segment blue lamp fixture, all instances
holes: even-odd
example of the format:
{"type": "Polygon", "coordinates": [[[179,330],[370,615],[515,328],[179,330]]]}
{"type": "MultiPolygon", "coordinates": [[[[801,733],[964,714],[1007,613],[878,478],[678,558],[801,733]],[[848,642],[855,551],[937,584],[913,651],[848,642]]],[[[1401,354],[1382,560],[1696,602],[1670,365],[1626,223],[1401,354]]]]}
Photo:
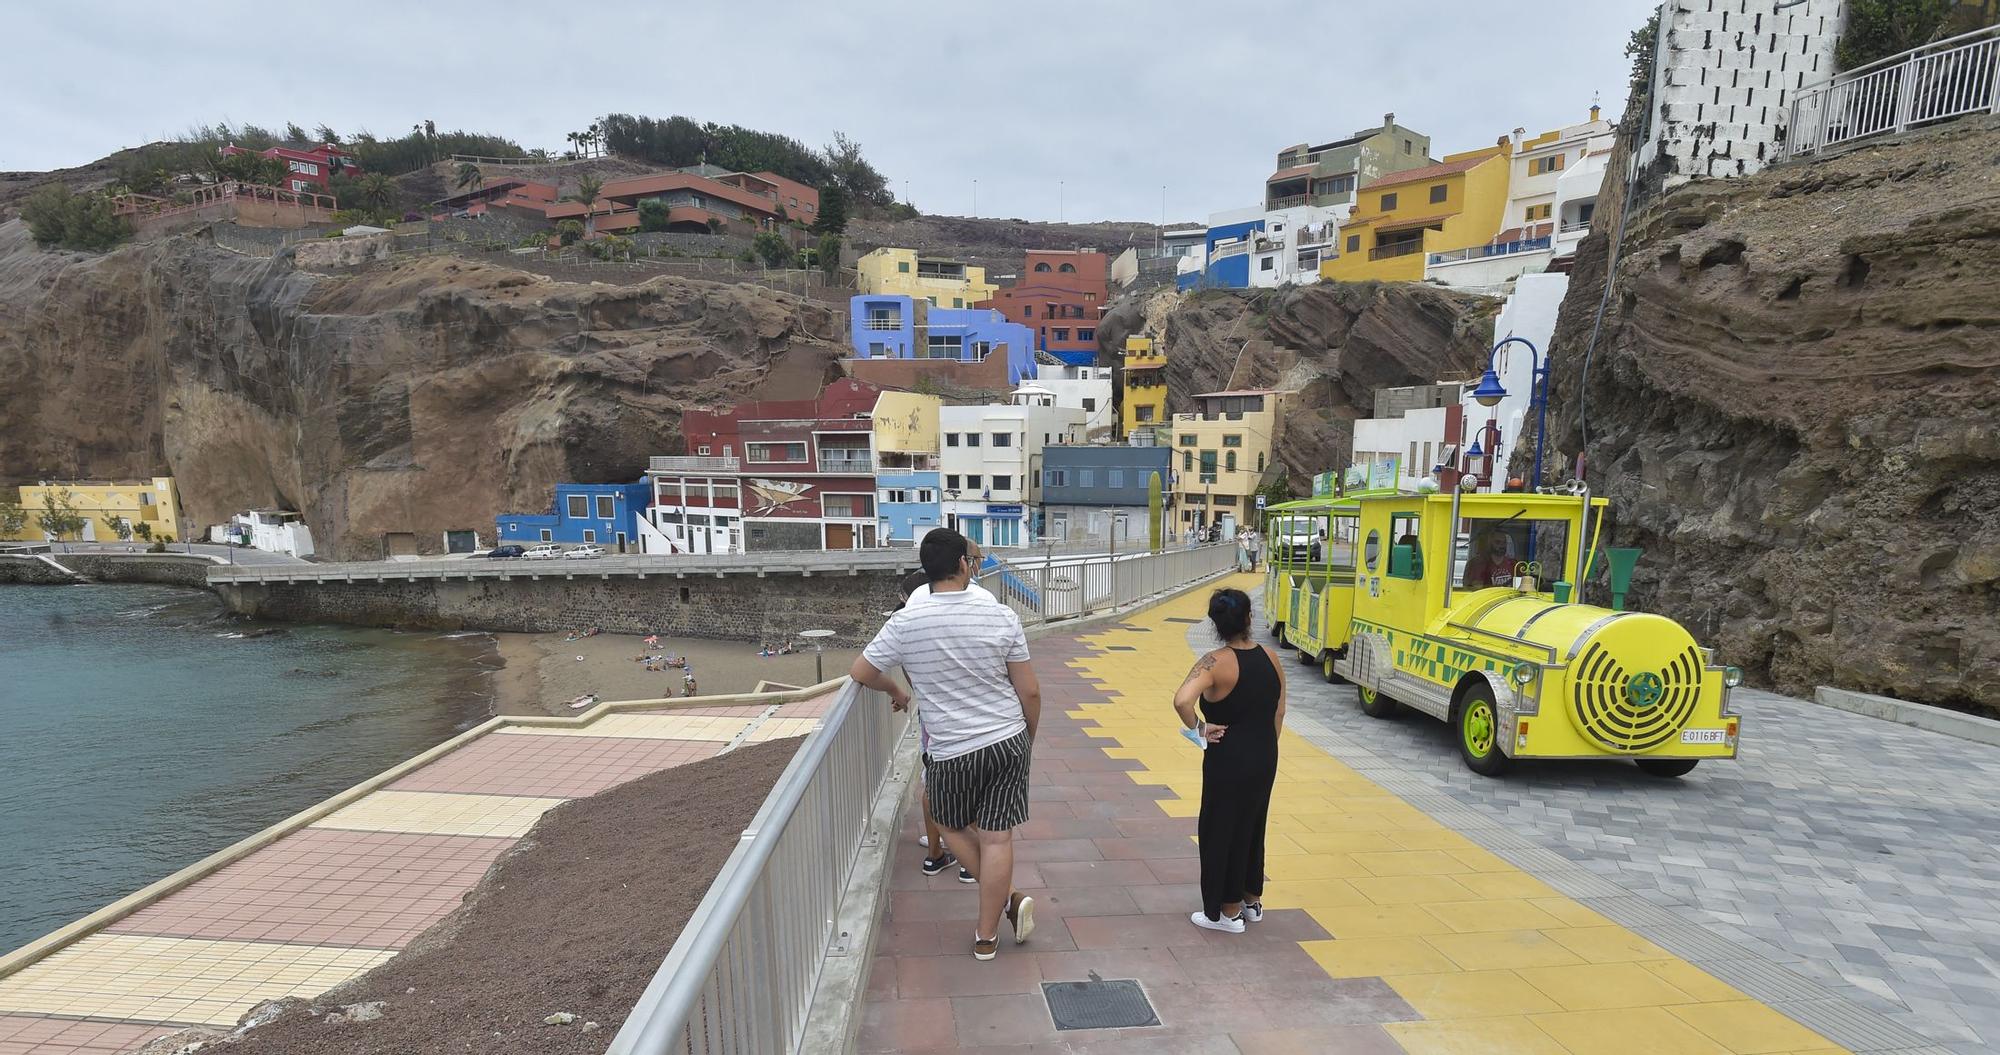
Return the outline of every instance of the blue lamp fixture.
{"type": "MultiPolygon", "coordinates": [[[[1529,485],[1530,490],[1540,485],[1542,475],[1543,453],[1547,399],[1548,362],[1533,343],[1521,337],[1510,336],[1496,343],[1490,351],[1488,365],[1478,385],[1472,393],[1473,399],[1481,405],[1489,408],[1497,405],[1509,394],[1498,378],[1494,365],[1498,352],[1509,343],[1518,343],[1526,347],[1533,358],[1534,369],[1533,374],[1534,394],[1530,405],[1537,411],[1536,448],[1529,485]]],[[[1468,455],[1479,456],[1481,452],[1475,439],[1474,447],[1467,451],[1468,455]]]]}

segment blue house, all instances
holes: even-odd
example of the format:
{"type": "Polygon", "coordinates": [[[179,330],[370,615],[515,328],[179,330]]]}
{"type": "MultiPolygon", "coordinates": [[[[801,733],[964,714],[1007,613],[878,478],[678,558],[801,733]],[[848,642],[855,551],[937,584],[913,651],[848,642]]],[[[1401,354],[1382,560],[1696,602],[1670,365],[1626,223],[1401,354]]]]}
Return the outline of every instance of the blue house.
{"type": "Polygon", "coordinates": [[[1265,229],[1265,221],[1261,218],[1228,224],[1211,225],[1206,234],[1206,263],[1203,272],[1182,274],[1177,279],[1177,288],[1215,288],[1248,289],[1251,284],[1250,277],[1251,243],[1265,229]]]}
{"type": "Polygon", "coordinates": [[[628,484],[557,484],[551,513],[541,514],[505,514],[496,518],[499,543],[529,546],[549,542],[579,545],[592,542],[612,552],[640,552],[639,522],[652,501],[652,487],[646,480],[628,484]]]}
{"type": "Polygon", "coordinates": [[[1158,477],[1164,502],[1170,493],[1172,448],[1112,445],[1047,445],[1042,450],[1041,484],[1043,535],[1072,542],[1144,542],[1150,534],[1149,481],[1158,477]]]}
{"type": "Polygon", "coordinates": [[[898,294],[862,294],[851,298],[851,341],[856,358],[945,359],[966,362],[983,362],[989,355],[1004,351],[1008,364],[1008,383],[1013,386],[1035,378],[1035,330],[1025,325],[1007,320],[1003,314],[991,309],[955,309],[935,307],[924,300],[898,294]]]}
{"type": "Polygon", "coordinates": [[[940,474],[936,469],[898,468],[877,464],[876,481],[878,490],[877,511],[881,536],[898,544],[920,540],[925,533],[943,525],[939,496],[940,474]]]}

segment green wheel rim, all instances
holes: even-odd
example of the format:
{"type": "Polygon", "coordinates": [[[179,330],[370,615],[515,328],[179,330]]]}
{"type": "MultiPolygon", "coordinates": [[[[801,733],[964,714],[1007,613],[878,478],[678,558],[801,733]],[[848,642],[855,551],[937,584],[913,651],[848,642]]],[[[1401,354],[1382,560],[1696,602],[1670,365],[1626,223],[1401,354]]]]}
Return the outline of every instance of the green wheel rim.
{"type": "Polygon", "coordinates": [[[1330,654],[1322,659],[1322,670],[1324,675],[1331,676],[1334,672],[1334,660],[1330,654]]]}
{"type": "Polygon", "coordinates": [[[1377,697],[1377,691],[1371,688],[1362,686],[1358,688],[1359,697],[1364,704],[1375,704],[1377,697]]]}
{"type": "Polygon", "coordinates": [[[1468,752],[1475,757],[1484,757],[1492,750],[1494,741],[1494,712],[1491,704],[1479,699],[1468,706],[1463,725],[1463,739],[1468,752]]]}

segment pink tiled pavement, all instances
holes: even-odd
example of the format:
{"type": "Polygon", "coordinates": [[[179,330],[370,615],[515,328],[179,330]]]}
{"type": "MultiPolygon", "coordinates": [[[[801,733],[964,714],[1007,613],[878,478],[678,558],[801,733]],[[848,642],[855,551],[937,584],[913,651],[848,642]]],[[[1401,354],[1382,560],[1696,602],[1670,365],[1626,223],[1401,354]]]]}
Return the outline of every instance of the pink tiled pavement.
{"type": "Polygon", "coordinates": [[[281,942],[368,948],[398,948],[454,909],[500,853],[515,843],[513,839],[426,835],[306,828],[108,927],[107,932],[227,940],[281,942]]]}
{"type": "Polygon", "coordinates": [[[725,745],[721,743],[617,737],[572,736],[496,733],[479,739],[389,785],[389,790],[574,798],[592,795],[616,785],[664,769],[715,756],[725,745]]]}
{"type": "Polygon", "coordinates": [[[174,1031],[175,1027],[154,1025],[17,1015],[0,1015],[0,1055],[108,1055],[132,1050],[159,1036],[174,1031]]]}

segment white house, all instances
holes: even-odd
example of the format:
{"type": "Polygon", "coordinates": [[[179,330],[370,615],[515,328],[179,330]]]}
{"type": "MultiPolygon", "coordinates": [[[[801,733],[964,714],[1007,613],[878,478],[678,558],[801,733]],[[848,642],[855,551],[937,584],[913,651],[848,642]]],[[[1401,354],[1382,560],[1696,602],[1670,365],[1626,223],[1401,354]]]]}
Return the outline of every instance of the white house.
{"type": "Polygon", "coordinates": [[[1024,385],[1014,393],[1012,403],[971,406],[946,406],[939,409],[939,465],[944,525],[990,547],[1030,545],[1035,537],[1032,515],[1040,501],[1039,473],[1042,448],[1049,444],[1083,442],[1087,416],[1083,410],[1057,406],[1055,393],[1035,385],[1024,385]]]}
{"type": "Polygon", "coordinates": [[[1113,398],[1112,370],[1108,367],[1058,365],[1038,364],[1036,379],[1028,387],[1038,388],[1054,395],[1056,407],[1083,411],[1086,416],[1085,422],[1086,438],[1109,437],[1116,429],[1117,419],[1113,398]]]}
{"type": "Polygon", "coordinates": [[[1604,163],[1615,138],[1615,125],[1600,118],[1600,108],[1592,105],[1587,121],[1550,130],[1530,139],[1523,139],[1523,130],[1515,129],[1509,166],[1508,193],[1498,233],[1489,244],[1433,254],[1426,264],[1425,279],[1461,288],[1488,288],[1501,286],[1520,275],[1545,271],[1554,259],[1568,254],[1587,232],[1598,184],[1603,180],[1604,163]]]}
{"type": "Polygon", "coordinates": [[[228,523],[211,528],[211,541],[236,544],[269,552],[282,553],[302,559],[311,557],[315,551],[311,533],[301,514],[293,511],[273,510],[253,510],[233,515],[228,523]]]}

